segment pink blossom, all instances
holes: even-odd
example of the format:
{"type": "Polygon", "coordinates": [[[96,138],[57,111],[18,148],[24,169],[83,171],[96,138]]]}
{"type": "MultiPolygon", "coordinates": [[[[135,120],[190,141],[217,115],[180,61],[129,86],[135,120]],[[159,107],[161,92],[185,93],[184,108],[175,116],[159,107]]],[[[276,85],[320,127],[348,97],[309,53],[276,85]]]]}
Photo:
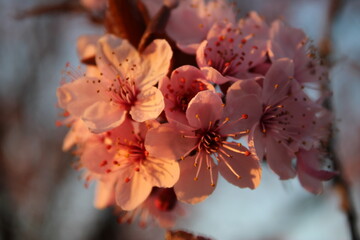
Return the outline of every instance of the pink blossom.
{"type": "Polygon", "coordinates": [[[290,27],[285,24],[281,20],[277,20],[272,23],[270,30],[269,49],[269,56],[272,61],[282,58],[288,58],[293,59],[295,68],[294,73],[295,79],[301,83],[316,82],[326,79],[326,75],[325,68],[321,64],[320,59],[316,55],[314,49],[311,49],[309,45],[309,41],[306,35],[302,30],[290,27]]]}
{"type": "Polygon", "coordinates": [[[118,219],[118,223],[131,223],[137,220],[141,227],[146,227],[150,224],[155,223],[164,228],[170,228],[174,226],[178,217],[184,215],[185,213],[184,207],[178,201],[174,192],[173,188],[153,188],[152,192],[146,200],[139,206],[133,210],[123,213],[118,219]]]}
{"type": "Polygon", "coordinates": [[[175,184],[179,177],[179,167],[177,162],[172,159],[160,158],[156,157],[150,149],[148,149],[145,143],[147,129],[159,124],[155,122],[137,123],[132,124],[128,119],[122,125],[108,132],[98,135],[94,134],[92,138],[88,140],[81,156],[81,162],[85,168],[94,173],[103,176],[107,176],[103,179],[105,188],[105,195],[108,196],[111,189],[115,192],[115,199],[117,204],[124,210],[132,210],[144,201],[150,193],[153,186],[162,187],[171,187],[175,184]]]}
{"type": "Polygon", "coordinates": [[[189,103],[192,98],[200,91],[209,89],[215,91],[214,87],[206,81],[203,73],[198,69],[192,66],[188,65],[183,66],[178,68],[173,71],[170,79],[166,77],[162,79],[159,83],[159,88],[164,95],[165,105],[165,113],[168,121],[173,122],[175,121],[186,125],[187,123],[186,115],[185,114],[189,103]]]}
{"type": "Polygon", "coordinates": [[[208,79],[215,83],[220,84],[230,81],[235,81],[242,78],[246,78],[253,75],[249,71],[254,67],[265,62],[266,48],[267,25],[255,12],[251,12],[246,20],[241,20],[237,26],[232,23],[215,23],[208,33],[206,40],[202,42],[197,51],[196,56],[198,65],[205,73],[208,79]]]}
{"type": "Polygon", "coordinates": [[[97,43],[101,36],[99,35],[94,35],[84,35],[80,36],[77,40],[77,51],[79,59],[83,62],[87,62],[85,61],[92,58],[95,58],[96,53],[97,43]]]}
{"type": "MultiPolygon", "coordinates": [[[[261,174],[261,169],[257,158],[253,155],[243,146],[239,143],[227,141],[227,138],[247,133],[247,131],[242,129],[241,122],[246,120],[251,112],[244,112],[240,119],[235,119],[230,116],[225,116],[223,110],[224,106],[220,97],[215,93],[209,90],[205,90],[198,93],[190,102],[186,114],[188,124],[187,128],[170,124],[164,124],[159,127],[150,130],[147,142],[157,154],[168,155],[175,158],[181,158],[180,166],[181,170],[180,178],[178,182],[174,187],[177,196],[179,200],[194,204],[203,200],[213,192],[218,176],[219,171],[228,182],[242,188],[256,188],[260,182],[261,174]],[[238,125],[237,131],[233,131],[232,125],[238,125]],[[217,164],[213,161],[216,160],[217,164]]],[[[226,105],[231,105],[235,103],[230,102],[226,105]]],[[[249,100],[244,97],[244,101],[249,100]]]]}
{"type": "MultiPolygon", "coordinates": [[[[235,15],[231,5],[225,0],[210,1],[200,0],[181,0],[176,8],[172,10],[170,18],[167,25],[166,30],[170,37],[176,41],[178,47],[183,51],[189,54],[195,54],[197,49],[202,41],[205,40],[209,30],[215,22],[235,22],[235,15]]],[[[144,2],[148,8],[151,16],[154,16],[157,12],[162,4],[162,1],[146,0],[144,2]]]]}
{"type": "Polygon", "coordinates": [[[111,35],[107,35],[99,39],[96,56],[97,65],[100,71],[100,78],[84,76],[79,78],[72,82],[64,84],[58,89],[57,94],[60,106],[70,112],[71,115],[81,118],[86,124],[90,130],[97,133],[112,129],[122,124],[129,113],[133,120],[140,122],[155,118],[160,114],[164,107],[163,97],[160,91],[154,85],[167,74],[172,56],[172,52],[168,43],[164,40],[155,40],[141,55],[131,46],[127,40],[123,40],[111,35]]]}
{"type": "Polygon", "coordinates": [[[273,63],[262,82],[255,79],[235,82],[229,89],[227,96],[227,101],[231,101],[240,102],[239,98],[245,96],[252,96],[252,101],[253,125],[250,130],[249,139],[248,138],[250,150],[261,159],[266,155],[266,160],[272,170],[279,175],[281,179],[287,179],[295,176],[296,172],[292,165],[292,160],[299,148],[307,149],[313,145],[312,135],[315,126],[314,122],[316,109],[310,99],[305,95],[297,81],[294,78],[294,65],[292,60],[288,59],[279,59],[273,63]],[[259,84],[263,85],[262,89],[259,84]]]}
{"type": "Polygon", "coordinates": [[[83,145],[86,141],[92,134],[84,123],[84,122],[77,118],[75,118],[71,123],[71,128],[65,137],[63,143],[63,151],[67,151],[72,147],[76,145],[83,145]]]}

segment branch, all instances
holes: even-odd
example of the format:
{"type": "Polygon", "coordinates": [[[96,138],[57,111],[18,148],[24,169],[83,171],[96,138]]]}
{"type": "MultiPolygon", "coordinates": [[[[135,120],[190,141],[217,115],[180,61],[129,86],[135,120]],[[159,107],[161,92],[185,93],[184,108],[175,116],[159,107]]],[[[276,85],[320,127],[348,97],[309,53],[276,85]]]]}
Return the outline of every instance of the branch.
{"type": "Polygon", "coordinates": [[[136,1],[132,0],[108,0],[108,8],[106,13],[105,22],[105,26],[108,32],[128,40],[134,47],[137,47],[144,32],[146,27],[145,22],[138,8],[136,1]]]}
{"type": "MultiPolygon", "coordinates": [[[[360,240],[359,234],[357,230],[357,217],[353,201],[352,202],[350,184],[345,175],[343,167],[341,164],[341,162],[336,153],[335,129],[333,125],[330,135],[330,141],[328,145],[328,150],[329,156],[333,159],[334,167],[339,171],[339,175],[335,179],[335,183],[341,199],[341,207],[347,217],[348,224],[350,229],[351,237],[352,240],[360,240]]],[[[331,36],[332,26],[335,20],[338,15],[344,4],[342,0],[332,0],[328,12],[327,21],[327,25],[324,34],[324,36],[320,44],[320,55],[325,61],[328,66],[332,65],[330,59],[332,55],[332,45],[331,36]]],[[[327,109],[331,111],[333,110],[333,102],[329,99],[323,104],[327,109]]],[[[330,91],[330,83],[328,83],[324,91],[330,91]]]]}

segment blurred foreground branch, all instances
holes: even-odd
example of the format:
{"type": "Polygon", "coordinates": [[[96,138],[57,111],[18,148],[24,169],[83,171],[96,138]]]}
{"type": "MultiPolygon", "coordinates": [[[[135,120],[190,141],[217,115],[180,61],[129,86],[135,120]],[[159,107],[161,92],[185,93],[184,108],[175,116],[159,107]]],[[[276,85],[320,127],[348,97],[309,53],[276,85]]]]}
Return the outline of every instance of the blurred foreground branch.
{"type": "MultiPolygon", "coordinates": [[[[336,133],[335,134],[336,129],[333,125],[330,137],[330,141],[328,145],[328,151],[330,156],[333,161],[335,169],[337,169],[339,173],[335,180],[335,184],[341,199],[341,207],[346,215],[348,224],[350,229],[351,237],[352,240],[360,240],[359,234],[357,228],[357,217],[355,208],[354,203],[352,199],[351,192],[351,184],[345,175],[344,169],[335,149],[337,143],[335,139],[336,133]]],[[[333,24],[335,20],[339,14],[344,4],[343,0],[331,0],[328,12],[327,19],[327,24],[325,28],[323,39],[321,40],[320,47],[320,55],[325,61],[325,65],[332,66],[331,56],[332,58],[332,45],[331,36],[333,24]]],[[[324,104],[327,109],[333,112],[333,103],[331,99],[328,99],[324,104]]],[[[330,81],[326,87],[325,91],[331,90],[330,81]]]]}

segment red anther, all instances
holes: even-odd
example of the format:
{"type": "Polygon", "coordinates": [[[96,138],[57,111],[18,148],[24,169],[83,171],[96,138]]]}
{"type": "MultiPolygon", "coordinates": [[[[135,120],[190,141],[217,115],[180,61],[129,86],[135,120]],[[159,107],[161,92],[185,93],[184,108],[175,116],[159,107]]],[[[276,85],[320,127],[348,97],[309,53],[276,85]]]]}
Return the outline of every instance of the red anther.
{"type": "Polygon", "coordinates": [[[233,44],[234,40],[233,38],[229,38],[228,42],[229,41],[231,44],[232,42],[233,44]]]}
{"type": "Polygon", "coordinates": [[[115,165],[119,165],[119,162],[117,161],[113,161],[114,166],[115,165]]]}
{"type": "Polygon", "coordinates": [[[229,62],[227,62],[223,65],[226,67],[230,66],[231,63],[229,62]]]}
{"type": "Polygon", "coordinates": [[[213,50],[211,49],[213,48],[209,47],[206,49],[211,52],[213,50]]]}
{"type": "Polygon", "coordinates": [[[130,178],[128,177],[125,178],[125,183],[128,183],[130,180],[130,178]]]}
{"type": "Polygon", "coordinates": [[[247,40],[245,38],[241,40],[242,45],[243,44],[246,44],[247,40]]]}
{"type": "Polygon", "coordinates": [[[70,113],[68,111],[64,111],[63,114],[64,117],[66,117],[70,116],[70,113]]]}
{"type": "Polygon", "coordinates": [[[248,117],[248,115],[246,114],[242,114],[242,119],[247,119],[248,117]]]}
{"type": "Polygon", "coordinates": [[[111,145],[107,145],[106,148],[108,150],[109,150],[113,147],[111,145]]]}
{"type": "Polygon", "coordinates": [[[180,82],[183,83],[187,82],[186,81],[186,79],[182,77],[181,79],[180,77],[180,82]]]}
{"type": "Polygon", "coordinates": [[[223,36],[222,34],[219,38],[219,41],[223,41],[225,38],[224,34],[223,36]]]}
{"type": "Polygon", "coordinates": [[[110,173],[111,171],[111,169],[107,169],[106,172],[106,173],[110,173]]]}
{"type": "Polygon", "coordinates": [[[180,72],[176,70],[175,69],[174,74],[178,74],[180,72]]]}
{"type": "Polygon", "coordinates": [[[244,155],[246,156],[250,156],[251,154],[251,152],[249,151],[245,151],[244,155]]]}
{"type": "Polygon", "coordinates": [[[256,50],[258,49],[258,46],[253,46],[252,48],[256,50]]]}
{"type": "Polygon", "coordinates": [[[63,125],[64,124],[60,121],[58,119],[55,123],[56,126],[59,127],[63,125]]]}
{"type": "Polygon", "coordinates": [[[140,170],[139,166],[138,168],[137,166],[135,169],[136,172],[139,172],[140,170]]]}
{"type": "Polygon", "coordinates": [[[208,65],[211,66],[212,66],[212,62],[213,63],[211,59],[208,60],[208,65]]]}
{"type": "Polygon", "coordinates": [[[99,167],[102,167],[106,165],[107,165],[108,161],[107,163],[107,160],[103,160],[99,165],[101,166],[99,167]]]}
{"type": "Polygon", "coordinates": [[[216,42],[215,43],[216,46],[220,46],[220,42],[218,41],[216,42]]]}

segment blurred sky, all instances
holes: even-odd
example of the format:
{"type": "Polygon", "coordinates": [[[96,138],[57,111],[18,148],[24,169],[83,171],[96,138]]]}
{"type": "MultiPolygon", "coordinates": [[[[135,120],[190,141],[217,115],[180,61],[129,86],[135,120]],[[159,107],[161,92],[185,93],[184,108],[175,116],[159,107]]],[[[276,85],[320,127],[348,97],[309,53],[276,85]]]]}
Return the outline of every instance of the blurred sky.
{"type": "MultiPolygon", "coordinates": [[[[111,209],[99,211],[92,206],[94,186],[85,189],[78,173],[70,166],[73,161],[71,154],[61,152],[62,140],[67,130],[65,127],[57,128],[55,122],[59,117],[60,110],[56,107],[56,92],[66,61],[76,67],[79,63],[76,54],[76,38],[83,34],[103,33],[103,29],[92,24],[84,14],[69,14],[37,17],[21,20],[14,20],[15,13],[42,4],[56,3],[61,1],[29,0],[0,0],[0,84],[0,109],[1,113],[0,130],[0,240],[17,239],[49,239],[74,240],[97,239],[101,236],[116,239],[144,240],[163,239],[164,230],[157,228],[140,229],[137,225],[118,225],[111,209]]],[[[338,195],[329,182],[321,196],[311,195],[301,188],[297,180],[282,182],[269,169],[264,169],[262,182],[259,188],[253,191],[239,189],[220,179],[214,194],[204,202],[187,208],[188,214],[178,222],[175,229],[182,229],[219,240],[235,240],[239,239],[256,240],[260,239],[269,240],[281,239],[292,240],[345,240],[350,239],[346,223],[346,219],[340,209],[338,195]]],[[[353,184],[353,195],[359,211],[360,194],[359,177],[360,113],[359,109],[360,97],[360,1],[348,0],[343,2],[344,6],[340,9],[332,27],[333,51],[334,66],[331,72],[337,121],[339,130],[338,152],[344,164],[347,175],[353,184]]],[[[288,21],[292,26],[304,29],[316,46],[324,34],[328,4],[327,0],[312,1],[308,0],[291,1],[283,0],[244,0],[239,3],[243,14],[253,9],[265,16],[268,21],[280,17],[288,21]]]]}

